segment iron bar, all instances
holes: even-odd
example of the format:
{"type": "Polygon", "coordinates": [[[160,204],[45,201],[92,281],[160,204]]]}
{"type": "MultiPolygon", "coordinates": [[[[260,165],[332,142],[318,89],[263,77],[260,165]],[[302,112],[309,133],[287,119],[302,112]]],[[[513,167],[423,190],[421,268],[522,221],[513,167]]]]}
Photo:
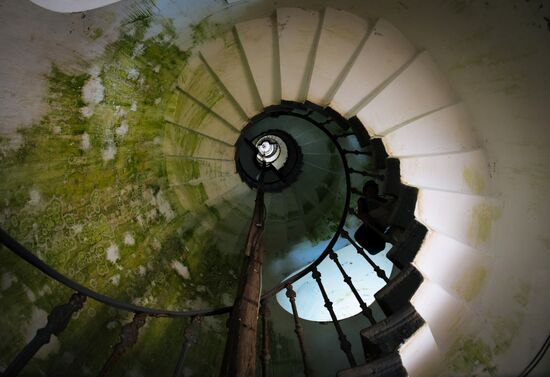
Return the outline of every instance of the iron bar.
{"type": "Polygon", "coordinates": [[[267,301],[261,301],[260,313],[262,320],[262,350],[260,359],[262,364],[262,377],[268,377],[269,373],[269,369],[271,357],[269,347],[269,320],[271,313],[267,301]]]}
{"type": "Polygon", "coordinates": [[[227,307],[189,311],[173,311],[154,308],[149,308],[131,304],[113,299],[113,298],[103,295],[84,286],[67,277],[51,267],[14,239],[4,230],[0,228],[0,242],[6,246],[6,248],[25,261],[51,278],[82,295],[114,308],[135,313],[145,313],[151,316],[160,317],[191,317],[199,315],[204,316],[218,315],[227,313],[231,311],[231,307],[227,307]]]}
{"type": "Polygon", "coordinates": [[[315,266],[312,270],[312,277],[314,278],[318,285],[322,295],[325,303],[324,305],[328,311],[331,317],[334,326],[337,332],[340,343],[340,348],[345,354],[349,362],[351,367],[355,367],[357,364],[353,355],[351,351],[351,345],[343,331],[337,318],[333,308],[333,304],[330,300],[322,283],[321,278],[321,274],[315,266]]]}
{"type": "Polygon", "coordinates": [[[295,117],[308,120],[312,124],[324,133],[331,141],[337,150],[343,165],[345,178],[346,188],[344,210],[338,223],[338,230],[337,230],[325,249],[317,259],[307,267],[293,275],[277,285],[270,289],[262,295],[262,299],[266,299],[275,295],[288,285],[300,279],[310,273],[312,268],[322,262],[328,255],[329,251],[335,244],[340,237],[339,232],[345,225],[348,214],[348,209],[350,205],[351,191],[350,192],[351,185],[350,168],[347,160],[337,139],[338,137],[351,136],[355,134],[351,132],[347,135],[334,135],[318,122],[299,115],[300,114],[289,114],[295,117]]]}
{"type": "Polygon", "coordinates": [[[34,337],[21,351],[8,366],[1,376],[6,377],[12,377],[17,376],[40,349],[43,346],[49,343],[52,335],[57,336],[62,333],[67,326],[73,314],[80,310],[86,300],[86,296],[74,292],[67,303],[54,307],[50,314],[48,315],[45,327],[38,329],[34,337]]]}
{"type": "Polygon", "coordinates": [[[369,320],[371,324],[375,324],[375,320],[373,316],[372,310],[368,307],[355,287],[352,282],[352,278],[346,272],[338,258],[338,255],[332,249],[329,256],[331,260],[332,259],[337,266],[343,277],[344,282],[349,286],[358,302],[362,311],[363,315],[369,320]]]}
{"type": "Polygon", "coordinates": [[[300,348],[303,363],[304,371],[304,375],[307,377],[311,376],[311,369],[308,362],[307,355],[305,347],[303,327],[301,325],[295,300],[296,296],[296,292],[293,290],[292,285],[288,284],[286,288],[286,296],[288,297],[291,304],[294,322],[295,328],[295,332],[297,336],[300,348]]]}
{"type": "Polygon", "coordinates": [[[384,271],[365,253],[364,249],[355,242],[346,230],[342,229],[340,233],[342,237],[346,239],[354,246],[358,253],[366,259],[368,263],[372,266],[378,277],[382,279],[388,284],[389,280],[386,275],[384,271]]]}
{"type": "Polygon", "coordinates": [[[349,170],[350,173],[355,174],[359,174],[366,177],[369,177],[382,180],[384,179],[384,175],[380,174],[373,173],[366,171],[361,171],[350,167],[349,170]]]}
{"type": "Polygon", "coordinates": [[[179,377],[183,376],[183,371],[185,363],[185,358],[188,351],[191,346],[197,342],[200,325],[202,321],[202,317],[198,316],[192,318],[190,324],[185,328],[184,333],[184,341],[182,345],[179,358],[174,372],[173,377],[179,377]]]}
{"type": "Polygon", "coordinates": [[[147,314],[143,313],[135,313],[132,321],[121,328],[120,341],[115,345],[111,354],[99,373],[99,377],[107,376],[111,371],[114,366],[122,356],[136,344],[139,336],[139,329],[145,325],[147,317],[147,314]]]}

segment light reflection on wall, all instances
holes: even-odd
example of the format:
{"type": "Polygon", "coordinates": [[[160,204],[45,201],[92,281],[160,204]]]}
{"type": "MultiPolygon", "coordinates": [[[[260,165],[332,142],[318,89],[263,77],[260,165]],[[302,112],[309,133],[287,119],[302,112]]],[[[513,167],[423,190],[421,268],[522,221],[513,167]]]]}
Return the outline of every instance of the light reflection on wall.
{"type": "MultiPolygon", "coordinates": [[[[353,246],[350,245],[337,250],[338,259],[351,278],[354,285],[366,304],[370,305],[374,300],[374,294],[380,290],[385,284],[383,280],[378,277],[372,268],[364,258],[358,254],[353,246]]],[[[344,282],[342,276],[335,263],[327,257],[318,267],[324,287],[330,299],[333,303],[333,308],[338,319],[344,319],[360,313],[361,309],[349,286],[344,282]]],[[[321,322],[331,320],[330,315],[324,305],[324,301],[317,284],[310,274],[292,285],[297,294],[296,299],[298,314],[302,319],[321,322]]],[[[387,244],[385,250],[374,256],[371,256],[372,260],[390,276],[392,268],[392,264],[386,257],[387,252],[391,249],[391,244],[387,244]]],[[[277,301],[287,312],[292,313],[290,303],[283,290],[277,294],[277,301]]]]}

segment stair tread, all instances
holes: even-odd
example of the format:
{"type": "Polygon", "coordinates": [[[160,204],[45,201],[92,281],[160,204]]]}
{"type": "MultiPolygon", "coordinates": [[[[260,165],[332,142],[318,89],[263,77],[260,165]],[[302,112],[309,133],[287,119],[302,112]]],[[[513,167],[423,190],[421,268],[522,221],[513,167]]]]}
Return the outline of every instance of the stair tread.
{"type": "Polygon", "coordinates": [[[410,265],[399,272],[399,274],[390,280],[391,281],[379,291],[375,295],[376,300],[386,315],[389,316],[396,312],[408,304],[422,282],[423,278],[420,272],[413,266],[410,265]]]}
{"type": "Polygon", "coordinates": [[[265,107],[280,103],[281,98],[280,89],[279,63],[275,43],[277,43],[276,28],[276,23],[274,17],[266,17],[243,22],[236,25],[239,40],[245,54],[263,105],[265,107]]]}
{"type": "Polygon", "coordinates": [[[368,22],[365,20],[351,13],[330,8],[324,10],[323,18],[315,60],[312,71],[308,95],[308,100],[321,105],[328,105],[344,73],[347,65],[363,39],[368,29],[368,22]]]}
{"type": "Polygon", "coordinates": [[[209,70],[205,63],[197,56],[193,56],[188,61],[181,73],[177,82],[178,88],[210,110],[239,131],[247,123],[247,118],[238,107],[234,104],[232,100],[209,70]]]}
{"type": "Polygon", "coordinates": [[[400,269],[404,269],[408,265],[413,262],[426,236],[428,230],[424,225],[416,221],[412,221],[401,236],[399,242],[392,247],[386,256],[392,263],[400,269]]]}
{"type": "Polygon", "coordinates": [[[182,156],[192,157],[197,156],[205,158],[232,160],[234,157],[235,147],[221,143],[217,141],[180,127],[174,126],[165,126],[164,149],[165,155],[177,157],[182,156]]]}
{"type": "Polygon", "coordinates": [[[277,13],[281,82],[281,99],[302,102],[306,99],[308,82],[311,71],[311,64],[313,59],[315,48],[315,40],[317,35],[320,19],[320,15],[318,11],[306,10],[295,8],[278,8],[277,13]]]}
{"type": "Polygon", "coordinates": [[[456,97],[446,78],[428,53],[423,51],[408,66],[365,106],[357,113],[357,117],[365,124],[372,135],[382,135],[393,128],[403,124],[416,118],[450,105],[456,102],[456,97]],[[422,90],[422,95],[419,95],[419,90],[422,90]]]}
{"type": "Polygon", "coordinates": [[[489,234],[486,230],[485,232],[482,223],[486,219],[492,219],[498,215],[499,207],[498,200],[485,196],[457,193],[423,188],[419,192],[416,209],[416,215],[418,219],[429,228],[446,235],[460,242],[482,251],[487,249],[489,234]],[[440,210],[445,207],[445,211],[440,210]]]}
{"type": "Polygon", "coordinates": [[[370,376],[383,377],[407,377],[407,372],[404,367],[399,354],[395,353],[383,357],[363,365],[337,372],[337,377],[366,377],[370,376]]]}
{"type": "Polygon", "coordinates": [[[251,76],[246,62],[243,58],[239,44],[233,31],[230,31],[200,47],[200,53],[206,63],[247,116],[249,119],[263,110],[255,85],[251,76]]]}
{"type": "Polygon", "coordinates": [[[470,194],[482,194],[487,192],[489,182],[490,178],[487,158],[485,152],[478,148],[477,150],[433,156],[409,157],[401,159],[401,174],[405,183],[418,187],[423,187],[470,194]]]}
{"type": "Polygon", "coordinates": [[[415,49],[394,26],[384,19],[379,19],[353,64],[349,72],[336,93],[332,102],[332,106],[341,113],[348,117],[354,115],[352,111],[378,87],[387,80],[412,58],[415,53],[415,49]]]}
{"type": "Polygon", "coordinates": [[[361,335],[366,361],[378,358],[382,355],[397,351],[398,347],[419,328],[425,322],[422,318],[416,311],[412,305],[408,304],[406,306],[382,321],[375,324],[361,331],[361,335]]]}
{"type": "Polygon", "coordinates": [[[397,157],[403,157],[421,155],[438,154],[456,152],[474,149],[480,145],[471,129],[471,120],[463,103],[453,105],[449,106],[418,119],[388,134],[384,138],[384,142],[390,155],[397,157]]]}

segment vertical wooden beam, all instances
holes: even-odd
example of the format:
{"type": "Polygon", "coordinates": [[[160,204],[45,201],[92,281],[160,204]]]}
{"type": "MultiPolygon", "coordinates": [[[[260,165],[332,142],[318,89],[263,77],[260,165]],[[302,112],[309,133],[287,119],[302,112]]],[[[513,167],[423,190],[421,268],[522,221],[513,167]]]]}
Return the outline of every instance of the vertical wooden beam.
{"type": "Polygon", "coordinates": [[[262,377],[269,377],[270,361],[271,359],[269,347],[269,319],[271,313],[267,301],[261,301],[260,313],[262,320],[262,352],[260,357],[262,365],[262,377]]]}
{"type": "Polygon", "coordinates": [[[265,216],[264,196],[260,184],[257,194],[252,222],[250,226],[245,249],[245,260],[239,288],[230,318],[228,334],[222,367],[220,377],[256,377],[256,347],[259,304],[261,292],[261,280],[263,252],[263,236],[265,216]]]}

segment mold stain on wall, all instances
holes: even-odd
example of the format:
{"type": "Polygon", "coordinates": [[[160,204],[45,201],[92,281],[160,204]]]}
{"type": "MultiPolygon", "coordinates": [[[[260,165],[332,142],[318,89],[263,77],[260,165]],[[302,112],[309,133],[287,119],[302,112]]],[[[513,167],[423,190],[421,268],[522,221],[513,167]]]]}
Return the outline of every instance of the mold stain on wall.
{"type": "Polygon", "coordinates": [[[501,214],[501,209],[497,207],[485,204],[481,204],[474,207],[472,213],[472,220],[469,232],[469,236],[476,245],[481,245],[488,241],[492,230],[493,221],[499,218],[501,214]]]}
{"type": "MultiPolygon", "coordinates": [[[[7,139],[3,141],[0,169],[6,179],[1,182],[0,225],[9,233],[52,266],[76,281],[120,300],[142,305],[178,310],[221,306],[224,293],[233,296],[236,275],[227,274],[228,266],[240,267],[240,260],[217,247],[208,227],[194,229],[194,221],[180,205],[169,186],[162,147],[165,129],[164,112],[174,82],[187,63],[193,47],[183,52],[173,44],[175,33],[169,21],[159,22],[147,8],[130,17],[121,27],[119,39],[107,46],[103,56],[79,72],[66,71],[54,63],[48,76],[48,111],[39,122],[20,131],[21,146],[11,148],[7,139]],[[190,279],[185,279],[171,267],[174,260],[189,269],[190,279]],[[160,33],[147,36],[153,22],[161,23],[160,33]]],[[[0,366],[5,366],[44,322],[45,316],[36,316],[68,300],[71,293],[2,249],[2,286],[0,299],[4,309],[1,319],[0,366]]],[[[23,374],[59,374],[68,368],[84,375],[96,373],[117,341],[120,327],[132,318],[128,315],[89,300],[47,354],[33,360],[23,374]],[[100,335],[84,342],[82,336],[100,335]]],[[[126,356],[117,373],[169,374],[172,370],[181,345],[181,336],[187,320],[165,320],[150,319],[141,334],[137,350],[126,356]],[[158,358],[172,361],[159,363],[158,358]]],[[[203,331],[209,333],[190,356],[189,369],[200,368],[208,374],[212,372],[221,349],[225,332],[222,318],[209,320],[203,331]]],[[[191,161],[186,168],[193,175],[197,167],[191,161]]]]}

